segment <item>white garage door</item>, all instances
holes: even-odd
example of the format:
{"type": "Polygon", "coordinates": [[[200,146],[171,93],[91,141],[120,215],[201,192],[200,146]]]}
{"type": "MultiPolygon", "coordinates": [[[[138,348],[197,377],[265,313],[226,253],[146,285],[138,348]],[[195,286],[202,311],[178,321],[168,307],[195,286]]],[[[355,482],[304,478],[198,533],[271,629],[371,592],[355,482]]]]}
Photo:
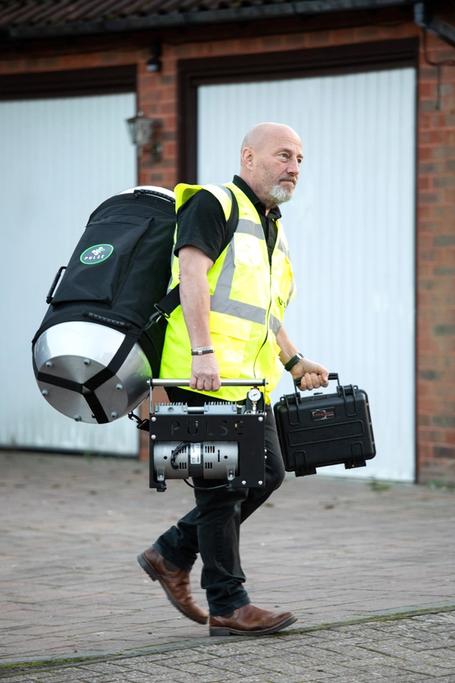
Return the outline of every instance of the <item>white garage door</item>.
{"type": "MultiPolygon", "coordinates": [[[[331,371],[339,371],[341,383],[356,383],[369,393],[378,455],[366,468],[350,471],[349,476],[372,477],[411,481],[415,478],[414,274],[415,86],[415,70],[410,68],[365,73],[240,84],[200,86],[198,94],[198,181],[203,182],[224,182],[238,170],[239,149],[244,133],[255,124],[264,120],[285,122],[297,130],[303,139],[305,157],[299,186],[292,201],[282,207],[297,279],[298,295],[288,310],[285,326],[304,354],[327,365],[331,371]]],[[[293,390],[287,372],[274,397],[293,390]]],[[[343,466],[318,471],[345,475],[343,466]]]]}
{"type": "Polygon", "coordinates": [[[34,378],[31,361],[31,340],[46,310],[45,298],[55,273],[59,266],[67,263],[91,212],[105,198],[135,184],[136,180],[135,151],[128,138],[125,119],[135,113],[135,96],[131,94],[110,95],[0,103],[0,169],[1,187],[0,224],[3,256],[0,274],[2,336],[0,363],[2,385],[0,419],[0,445],[36,448],[137,455],[137,433],[132,423],[125,418],[109,425],[88,425],[74,422],[52,409],[40,395],[34,378]]]}

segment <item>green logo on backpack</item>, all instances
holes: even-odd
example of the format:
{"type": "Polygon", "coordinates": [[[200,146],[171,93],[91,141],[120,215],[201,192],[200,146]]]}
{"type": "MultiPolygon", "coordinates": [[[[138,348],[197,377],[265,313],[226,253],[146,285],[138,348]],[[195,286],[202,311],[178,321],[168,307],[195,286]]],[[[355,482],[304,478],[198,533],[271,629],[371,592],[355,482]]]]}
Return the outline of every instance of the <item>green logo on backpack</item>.
{"type": "Polygon", "coordinates": [[[108,259],[112,254],[115,248],[110,244],[97,244],[87,248],[80,256],[80,261],[85,265],[94,265],[102,263],[108,259]]]}

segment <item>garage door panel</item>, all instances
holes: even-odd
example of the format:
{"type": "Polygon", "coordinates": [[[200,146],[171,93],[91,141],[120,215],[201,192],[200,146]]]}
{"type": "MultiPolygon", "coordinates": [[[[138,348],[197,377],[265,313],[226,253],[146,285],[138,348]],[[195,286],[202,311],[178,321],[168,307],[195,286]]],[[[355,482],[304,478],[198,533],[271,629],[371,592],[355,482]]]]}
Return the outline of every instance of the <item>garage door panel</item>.
{"type": "Polygon", "coordinates": [[[3,393],[0,420],[0,445],[33,448],[128,454],[137,455],[137,433],[128,419],[101,426],[76,423],[52,409],[39,394],[31,364],[31,340],[47,308],[45,298],[58,267],[67,263],[93,209],[107,197],[135,184],[136,174],[135,150],[128,139],[125,120],[135,112],[135,94],[123,94],[86,97],[6,102],[0,103],[0,116],[2,199],[0,210],[0,225],[4,258],[0,275],[2,319],[4,323],[0,363],[2,380],[8,391],[3,393]]]}
{"type": "MultiPolygon", "coordinates": [[[[355,382],[367,390],[371,401],[378,455],[366,468],[354,471],[348,476],[377,477],[413,481],[415,473],[414,274],[415,94],[415,71],[411,67],[363,73],[239,84],[201,86],[198,92],[198,182],[223,182],[238,170],[239,148],[243,134],[254,124],[266,120],[287,122],[303,136],[304,160],[299,185],[291,202],[281,207],[296,275],[298,295],[286,314],[286,328],[306,356],[325,363],[331,370],[339,372],[343,383],[355,382]]],[[[275,399],[292,389],[287,373],[275,394],[275,399]]],[[[344,468],[325,468],[324,473],[345,474],[344,468]]]]}

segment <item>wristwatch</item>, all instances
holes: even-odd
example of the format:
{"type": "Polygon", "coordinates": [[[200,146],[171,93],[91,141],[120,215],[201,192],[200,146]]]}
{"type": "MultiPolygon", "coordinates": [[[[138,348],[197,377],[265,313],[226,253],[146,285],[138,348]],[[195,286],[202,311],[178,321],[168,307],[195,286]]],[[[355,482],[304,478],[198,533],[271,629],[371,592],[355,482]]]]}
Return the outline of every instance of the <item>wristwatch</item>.
{"type": "Polygon", "coordinates": [[[285,370],[289,371],[297,364],[302,360],[304,359],[304,356],[300,353],[299,352],[293,356],[288,360],[284,366],[285,370]]]}

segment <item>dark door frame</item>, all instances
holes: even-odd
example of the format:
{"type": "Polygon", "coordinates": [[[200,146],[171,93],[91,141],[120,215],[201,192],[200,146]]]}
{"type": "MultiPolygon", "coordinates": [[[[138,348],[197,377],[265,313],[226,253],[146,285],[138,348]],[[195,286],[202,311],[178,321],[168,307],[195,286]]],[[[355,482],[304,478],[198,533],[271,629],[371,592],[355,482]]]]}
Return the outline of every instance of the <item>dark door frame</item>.
{"type": "Polygon", "coordinates": [[[112,94],[131,92],[136,92],[136,64],[110,67],[101,67],[41,72],[30,72],[15,74],[0,75],[0,100],[7,100],[70,97],[75,97],[89,95],[112,94]]]}
{"type": "Polygon", "coordinates": [[[197,122],[198,118],[197,95],[199,86],[210,84],[251,82],[295,78],[306,76],[339,74],[361,72],[389,68],[399,68],[418,65],[418,40],[414,38],[353,44],[333,47],[254,54],[183,60],[178,61],[178,129],[177,133],[179,154],[177,173],[179,181],[197,182],[197,122]]]}

